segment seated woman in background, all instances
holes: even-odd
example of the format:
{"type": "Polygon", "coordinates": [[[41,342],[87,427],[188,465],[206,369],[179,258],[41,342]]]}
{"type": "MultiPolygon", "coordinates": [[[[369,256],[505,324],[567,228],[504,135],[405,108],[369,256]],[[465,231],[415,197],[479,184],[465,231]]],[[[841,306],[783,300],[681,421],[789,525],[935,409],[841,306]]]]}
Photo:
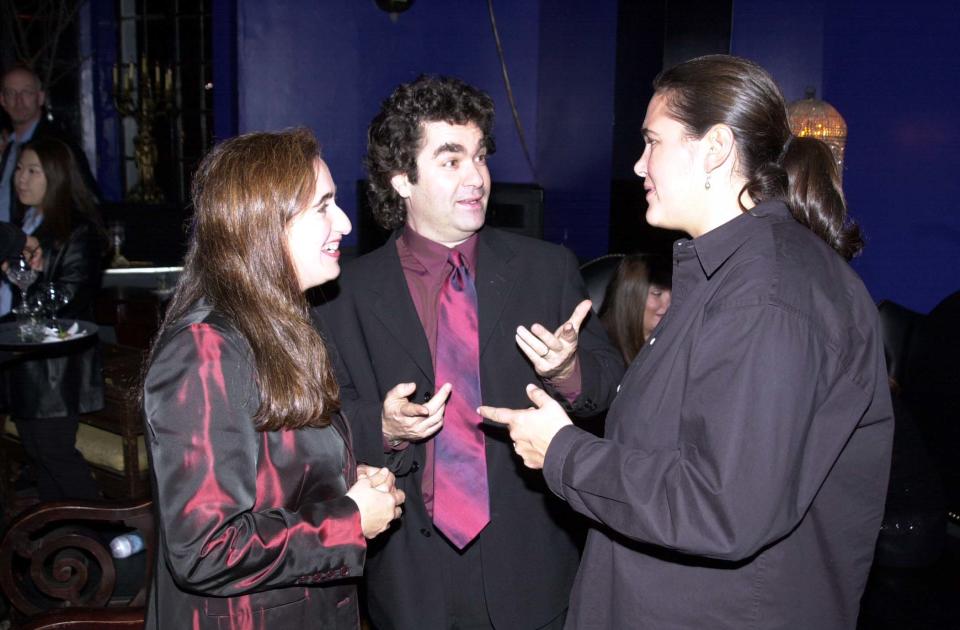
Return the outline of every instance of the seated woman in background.
{"type": "MultiPolygon", "coordinates": [[[[33,461],[40,501],[99,498],[99,491],[86,462],[75,446],[80,414],[93,412],[103,408],[103,380],[100,354],[95,336],[62,348],[52,343],[42,356],[12,363],[4,372],[8,409],[15,422],[24,449],[33,461]]],[[[69,147],[60,140],[42,137],[26,144],[20,154],[14,177],[14,185],[20,201],[29,207],[24,217],[23,231],[37,238],[43,251],[39,276],[27,295],[32,296],[51,284],[70,301],[56,312],[62,318],[93,320],[94,301],[100,286],[103,256],[106,250],[106,240],[99,215],[69,147]]]]}
{"type": "Polygon", "coordinates": [[[310,322],[304,291],[339,276],[339,244],[352,225],[335,201],[335,187],[314,135],[305,130],[243,135],[220,144],[200,164],[193,183],[194,221],[183,271],[148,361],[142,393],[160,548],[147,615],[146,628],[358,628],[359,617],[354,579],[362,574],[368,539],[386,530],[399,513],[404,497],[388,470],[355,465],[348,426],[339,413],[339,395],[327,347],[310,322]]]}
{"type": "Polygon", "coordinates": [[[656,256],[632,254],[623,258],[613,279],[607,288],[599,317],[610,338],[619,349],[628,365],[632,362],[668,309],[671,301],[671,281],[669,261],[656,256]]]}

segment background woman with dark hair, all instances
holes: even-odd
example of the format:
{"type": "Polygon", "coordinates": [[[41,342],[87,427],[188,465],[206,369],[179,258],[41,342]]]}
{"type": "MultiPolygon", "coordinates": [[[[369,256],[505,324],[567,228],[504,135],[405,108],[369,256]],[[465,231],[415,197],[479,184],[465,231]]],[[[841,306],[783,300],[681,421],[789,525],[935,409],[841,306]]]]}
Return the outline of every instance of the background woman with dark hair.
{"type": "Polygon", "coordinates": [[[607,288],[599,317],[610,338],[618,348],[629,366],[665,314],[671,303],[671,282],[669,262],[656,256],[632,254],[623,257],[615,275],[607,288]]]}
{"type": "Polygon", "coordinates": [[[858,229],[849,223],[829,148],[814,139],[791,137],[782,95],[766,71],[747,60],[721,55],[693,59],[659,75],[644,123],[645,150],[634,168],[644,180],[650,225],[683,230],[694,238],[674,244],[673,305],[626,375],[607,416],[605,439],[597,438],[572,425],[559,405],[538,388],[528,387],[535,410],[482,409],[484,416],[509,424],[517,452],[528,467],[541,468],[550,488],[593,522],[572,596],[567,628],[781,628],[854,629],[883,514],[893,429],[891,404],[875,304],[847,262],[862,247],[858,229]]]}
{"type": "MultiPolygon", "coordinates": [[[[63,351],[54,343],[42,358],[33,358],[11,364],[5,371],[8,408],[15,421],[23,446],[35,467],[39,497],[42,501],[98,498],[99,491],[82,456],[75,447],[79,415],[103,408],[103,381],[100,354],[94,338],[74,342],[63,351]]],[[[69,147],[58,139],[42,138],[26,144],[20,154],[14,177],[14,184],[20,201],[28,207],[22,229],[37,238],[43,251],[40,276],[27,295],[32,295],[48,284],[54,284],[70,301],[56,313],[64,318],[92,320],[95,297],[100,286],[103,257],[106,245],[99,216],[69,147]]]]}
{"type": "Polygon", "coordinates": [[[143,400],[159,534],[159,554],[148,610],[147,628],[357,628],[359,620],[354,578],[363,574],[366,540],[386,530],[399,513],[404,497],[388,470],[355,465],[348,426],[339,413],[339,395],[327,347],[310,322],[304,291],[339,276],[339,244],[352,226],[335,201],[335,186],[313,135],[304,129],[279,133],[255,133],[233,138],[216,147],[201,163],[193,183],[194,223],[183,271],[149,359],[143,387],[143,400]]]}

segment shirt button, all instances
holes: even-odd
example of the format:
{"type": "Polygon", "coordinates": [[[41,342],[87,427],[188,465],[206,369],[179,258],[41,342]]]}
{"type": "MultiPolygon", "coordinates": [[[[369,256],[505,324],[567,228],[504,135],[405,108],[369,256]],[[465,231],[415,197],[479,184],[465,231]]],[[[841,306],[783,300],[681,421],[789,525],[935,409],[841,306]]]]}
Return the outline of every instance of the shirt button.
{"type": "Polygon", "coordinates": [[[412,462],[412,463],[410,467],[410,472],[414,472],[418,471],[420,467],[419,462],[416,461],[412,462]]]}
{"type": "Polygon", "coordinates": [[[431,537],[431,532],[429,529],[425,528],[420,528],[420,532],[423,536],[428,538],[431,537]]]}

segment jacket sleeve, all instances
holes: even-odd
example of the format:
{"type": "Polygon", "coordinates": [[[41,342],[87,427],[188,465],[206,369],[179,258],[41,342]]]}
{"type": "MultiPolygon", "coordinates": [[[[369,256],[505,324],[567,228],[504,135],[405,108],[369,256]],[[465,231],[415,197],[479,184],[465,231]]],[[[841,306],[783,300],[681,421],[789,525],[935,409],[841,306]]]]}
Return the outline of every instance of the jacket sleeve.
{"type": "Polygon", "coordinates": [[[4,222],[0,222],[0,257],[7,258],[15,258],[22,253],[26,239],[26,235],[17,227],[9,223],[4,222]]]}
{"type": "MultiPolygon", "coordinates": [[[[874,400],[877,385],[870,351],[863,349],[857,357],[845,357],[805,321],[774,306],[728,309],[709,316],[698,336],[687,373],[676,448],[649,449],[639,442],[623,443],[597,438],[572,426],[560,430],[547,451],[544,472],[548,485],[575,509],[626,537],[688,553],[727,560],[742,560],[789,533],[800,521],[848,441],[874,400]]],[[[629,424],[631,415],[651,414],[656,410],[618,403],[619,422],[629,424]]],[[[632,391],[620,393],[628,404],[632,391]]],[[[885,409],[873,410],[882,419],[885,409]]]]}
{"type": "MultiPolygon", "coordinates": [[[[577,350],[581,376],[580,394],[570,403],[562,397],[557,397],[569,414],[578,417],[590,417],[607,409],[617,394],[617,389],[624,372],[623,357],[610,341],[598,318],[591,312],[584,321],[580,331],[577,350]]],[[[560,309],[562,322],[567,320],[578,304],[589,297],[574,255],[564,248],[560,309]]],[[[546,383],[548,391],[553,389],[546,383]]]]}
{"type": "Polygon", "coordinates": [[[357,461],[374,466],[387,466],[397,477],[409,474],[414,457],[414,449],[409,447],[393,451],[385,449],[382,430],[382,414],[383,400],[376,388],[377,381],[371,361],[372,354],[367,347],[355,301],[351,292],[344,288],[335,299],[326,302],[312,311],[314,323],[325,340],[332,355],[334,367],[340,391],[342,411],[350,425],[354,441],[354,450],[357,461]]]}
{"type": "Polygon", "coordinates": [[[58,283],[69,293],[70,300],[60,314],[66,317],[82,318],[92,316],[96,296],[101,284],[101,242],[93,225],[83,223],[74,229],[62,252],[51,251],[45,254],[45,264],[57,266],[53,269],[44,269],[44,280],[58,283]]]}
{"type": "Polygon", "coordinates": [[[300,496],[300,509],[289,508],[291,501],[262,501],[259,496],[274,489],[269,479],[258,479],[258,469],[272,464],[258,461],[268,434],[255,431],[252,419],[259,402],[248,350],[244,353],[227,333],[206,322],[177,331],[160,346],[145,379],[144,406],[155,486],[154,498],[165,561],[178,584],[184,589],[217,596],[231,596],[283,586],[322,582],[361,574],[366,552],[357,505],[347,496],[315,501],[300,496]]]}

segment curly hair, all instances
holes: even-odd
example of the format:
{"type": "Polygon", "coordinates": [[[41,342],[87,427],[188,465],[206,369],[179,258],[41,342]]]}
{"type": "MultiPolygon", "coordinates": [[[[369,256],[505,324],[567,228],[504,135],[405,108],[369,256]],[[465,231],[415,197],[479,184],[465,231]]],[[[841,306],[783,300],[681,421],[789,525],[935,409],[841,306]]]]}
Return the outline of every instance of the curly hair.
{"type": "Polygon", "coordinates": [[[474,124],[481,130],[488,156],[496,150],[493,136],[494,108],[492,99],[484,92],[456,78],[439,76],[422,75],[413,82],[399,85],[381,105],[380,110],[368,128],[368,147],[365,163],[369,177],[368,199],[375,219],[381,227],[392,231],[406,222],[406,208],[404,200],[392,187],[391,178],[398,173],[406,174],[412,184],[417,182],[417,158],[423,139],[423,123],[444,122],[457,125],[474,124]]]}

